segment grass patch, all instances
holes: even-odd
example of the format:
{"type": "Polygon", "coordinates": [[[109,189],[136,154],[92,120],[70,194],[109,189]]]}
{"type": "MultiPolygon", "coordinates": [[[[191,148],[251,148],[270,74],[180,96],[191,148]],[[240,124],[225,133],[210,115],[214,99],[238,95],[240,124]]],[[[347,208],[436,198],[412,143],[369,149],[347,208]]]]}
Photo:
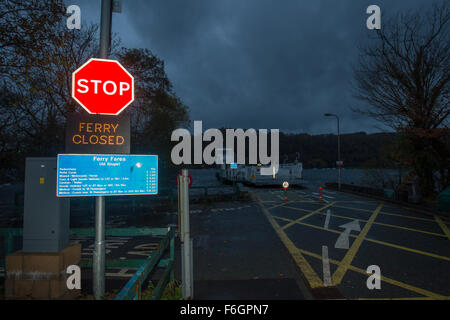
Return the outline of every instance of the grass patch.
{"type": "MultiPolygon", "coordinates": [[[[181,281],[175,280],[168,283],[162,295],[160,300],[182,300],[182,290],[181,281]]],[[[153,294],[155,287],[151,280],[149,284],[146,289],[141,292],[141,300],[150,300],[153,294]]],[[[100,300],[113,300],[119,292],[119,289],[115,289],[110,292],[106,292],[105,295],[100,300]]],[[[79,300],[95,300],[93,294],[81,294],[76,298],[79,300]]]]}
{"type": "MultiPolygon", "coordinates": [[[[162,295],[160,300],[182,300],[182,291],[181,282],[177,280],[172,280],[174,281],[169,282],[164,291],[162,295]]],[[[149,300],[152,296],[155,288],[152,282],[153,281],[150,281],[148,287],[142,293],[142,300],[149,300]]]]}

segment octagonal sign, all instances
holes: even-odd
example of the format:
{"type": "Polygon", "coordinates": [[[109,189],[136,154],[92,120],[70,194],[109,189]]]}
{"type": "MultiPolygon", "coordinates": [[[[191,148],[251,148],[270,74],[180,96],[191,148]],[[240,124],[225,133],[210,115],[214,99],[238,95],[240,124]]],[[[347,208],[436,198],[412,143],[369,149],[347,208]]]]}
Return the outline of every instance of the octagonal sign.
{"type": "Polygon", "coordinates": [[[92,58],[79,68],[72,74],[72,96],[85,110],[91,114],[117,115],[121,112],[130,104],[134,101],[134,78],[118,61],[102,59],[92,58]]]}

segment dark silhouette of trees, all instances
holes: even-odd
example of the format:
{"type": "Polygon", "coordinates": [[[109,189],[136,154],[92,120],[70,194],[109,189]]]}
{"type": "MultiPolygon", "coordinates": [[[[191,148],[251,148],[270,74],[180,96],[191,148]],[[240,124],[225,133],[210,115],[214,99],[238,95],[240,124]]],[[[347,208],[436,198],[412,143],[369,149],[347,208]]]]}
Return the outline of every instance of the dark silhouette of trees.
{"type": "Polygon", "coordinates": [[[13,81],[15,76],[19,77],[24,75],[32,67],[40,62],[45,61],[45,57],[40,54],[40,51],[45,48],[50,35],[54,34],[54,30],[61,20],[61,16],[65,14],[65,8],[61,0],[48,0],[44,1],[36,0],[2,0],[0,4],[0,75],[6,76],[13,81]]]}
{"type": "Polygon", "coordinates": [[[401,141],[398,145],[399,158],[406,167],[412,168],[424,194],[431,195],[435,189],[435,182],[439,182],[440,187],[444,188],[450,184],[449,159],[450,159],[449,120],[450,42],[450,12],[447,0],[440,5],[435,5],[431,11],[402,14],[388,21],[384,18],[382,28],[376,31],[376,38],[363,48],[357,65],[354,69],[356,96],[371,107],[354,110],[366,114],[391,127],[401,134],[401,141]]]}
{"type": "MultiPolygon", "coordinates": [[[[16,179],[21,175],[18,168],[23,165],[23,154],[26,147],[41,134],[48,132],[42,124],[47,117],[39,106],[44,104],[43,100],[39,103],[39,92],[33,85],[34,75],[38,73],[36,67],[43,65],[49,58],[41,54],[46,48],[50,39],[55,39],[55,32],[64,13],[63,1],[57,0],[40,1],[34,0],[6,0],[0,2],[0,118],[1,122],[0,131],[0,175],[2,180],[16,179]]],[[[35,146],[39,144],[35,141],[30,145],[35,146]]]]}
{"type": "MultiPolygon", "coordinates": [[[[66,25],[66,8],[62,0],[24,0],[18,1],[8,0],[0,2],[0,171],[0,179],[4,181],[14,180],[23,181],[24,158],[28,156],[53,156],[64,151],[64,143],[66,118],[69,113],[86,112],[71,97],[71,73],[90,58],[98,56],[98,26],[83,24],[81,30],[69,30],[66,25]]],[[[135,76],[136,92],[136,101],[125,112],[130,113],[132,118],[132,149],[147,153],[152,152],[162,155],[171,154],[166,149],[170,142],[170,133],[162,137],[163,132],[170,131],[188,119],[186,108],[173,92],[172,86],[165,72],[163,61],[147,50],[121,48],[119,39],[114,36],[111,48],[111,58],[117,58],[135,76]]]]}
{"type": "Polygon", "coordinates": [[[117,54],[118,60],[120,60],[124,66],[135,77],[135,101],[125,111],[130,113],[131,117],[132,135],[132,153],[152,153],[160,155],[160,165],[164,167],[171,166],[171,161],[170,157],[171,149],[174,143],[170,140],[171,134],[174,129],[180,127],[187,127],[189,123],[188,109],[176,95],[173,91],[173,87],[164,70],[164,62],[155,56],[147,49],[132,49],[122,48],[117,54]]]}
{"type": "MultiPolygon", "coordinates": [[[[297,157],[299,161],[303,163],[303,167],[307,169],[312,168],[331,168],[336,167],[337,153],[337,137],[333,134],[312,135],[306,134],[288,134],[280,133],[280,161],[282,164],[285,158],[289,162],[294,162],[297,157]]],[[[341,134],[341,158],[344,162],[344,167],[361,168],[396,168],[396,162],[389,158],[386,148],[392,145],[396,139],[396,134],[392,133],[381,133],[367,134],[363,132],[347,134],[341,134]]]]}

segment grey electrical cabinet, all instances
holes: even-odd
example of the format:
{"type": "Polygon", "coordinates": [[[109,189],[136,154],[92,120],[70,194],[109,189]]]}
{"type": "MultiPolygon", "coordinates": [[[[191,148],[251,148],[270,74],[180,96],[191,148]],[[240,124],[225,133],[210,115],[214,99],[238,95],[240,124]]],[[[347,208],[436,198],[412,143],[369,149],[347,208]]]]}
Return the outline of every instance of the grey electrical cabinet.
{"type": "Polygon", "coordinates": [[[56,158],[26,158],[24,204],[23,252],[58,252],[68,246],[69,242],[70,199],[66,198],[60,198],[56,197],[56,175],[57,165],[56,158]]]}

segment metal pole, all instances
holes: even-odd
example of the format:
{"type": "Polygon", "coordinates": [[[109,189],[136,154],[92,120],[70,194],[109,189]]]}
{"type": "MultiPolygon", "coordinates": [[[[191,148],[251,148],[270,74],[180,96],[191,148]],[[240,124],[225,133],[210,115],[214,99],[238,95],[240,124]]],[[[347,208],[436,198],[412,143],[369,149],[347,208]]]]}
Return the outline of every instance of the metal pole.
{"type": "MultiPolygon", "coordinates": [[[[104,196],[96,196],[95,221],[95,245],[93,259],[93,284],[94,298],[98,300],[102,298],[105,294],[105,201],[104,196]]],[[[112,10],[112,0],[102,0],[101,12],[100,37],[100,49],[99,56],[104,59],[108,58],[110,41],[112,10]]]]}
{"type": "Polygon", "coordinates": [[[184,186],[184,180],[182,176],[183,175],[178,175],[178,207],[179,217],[178,215],[179,221],[179,230],[180,240],[183,244],[184,242],[184,215],[183,211],[184,209],[183,205],[184,201],[184,192],[183,194],[184,186]]]}
{"type": "Polygon", "coordinates": [[[112,9],[112,0],[102,0],[101,13],[100,36],[100,58],[107,59],[109,54],[109,50],[111,35],[111,31],[112,9]]]}
{"type": "MultiPolygon", "coordinates": [[[[340,161],[341,160],[340,155],[340,127],[339,118],[340,117],[336,116],[337,120],[338,136],[338,161],[340,161]]],[[[341,188],[341,166],[339,166],[338,169],[338,189],[340,192],[341,188]]]]}
{"type": "Polygon", "coordinates": [[[95,244],[93,260],[93,284],[94,298],[98,300],[104,296],[105,292],[105,201],[104,196],[96,196],[95,223],[95,244]]]}
{"type": "Polygon", "coordinates": [[[182,187],[182,200],[183,228],[184,239],[183,246],[183,270],[185,283],[183,287],[184,287],[184,299],[188,300],[193,298],[192,258],[192,246],[190,236],[189,206],[189,194],[188,187],[189,183],[188,170],[183,168],[182,173],[182,178],[183,182],[182,187]]]}

